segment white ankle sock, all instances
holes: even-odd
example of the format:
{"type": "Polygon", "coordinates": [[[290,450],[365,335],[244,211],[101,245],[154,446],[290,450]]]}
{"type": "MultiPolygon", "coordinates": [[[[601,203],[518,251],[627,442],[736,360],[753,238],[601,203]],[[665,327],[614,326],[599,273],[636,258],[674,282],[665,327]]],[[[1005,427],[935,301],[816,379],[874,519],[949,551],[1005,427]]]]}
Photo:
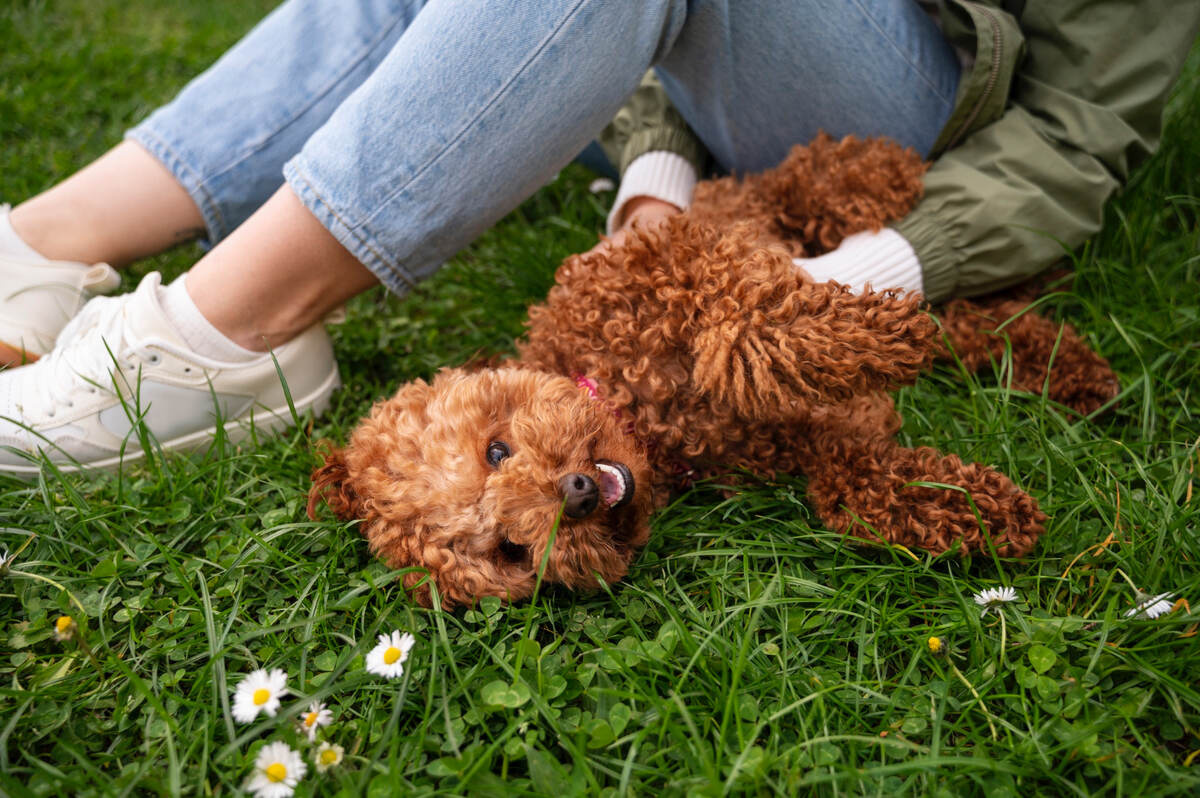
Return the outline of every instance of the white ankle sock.
{"type": "Polygon", "coordinates": [[[0,253],[25,258],[37,262],[49,262],[49,259],[29,246],[17,233],[11,224],[9,206],[0,206],[0,253]]]}
{"type": "Polygon", "coordinates": [[[209,322],[199,311],[187,290],[185,281],[186,275],[182,275],[165,288],[159,288],[159,299],[164,312],[184,340],[197,354],[223,362],[243,362],[259,357],[262,353],[243,348],[226,336],[209,322]]]}

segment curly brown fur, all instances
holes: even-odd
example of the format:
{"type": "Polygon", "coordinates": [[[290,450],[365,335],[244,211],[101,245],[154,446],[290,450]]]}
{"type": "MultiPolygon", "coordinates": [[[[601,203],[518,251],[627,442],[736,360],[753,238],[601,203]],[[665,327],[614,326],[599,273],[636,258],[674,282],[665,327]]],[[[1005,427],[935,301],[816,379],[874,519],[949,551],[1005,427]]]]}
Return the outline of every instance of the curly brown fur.
{"type": "Polygon", "coordinates": [[[796,146],[778,167],[762,174],[705,181],[697,186],[688,216],[696,221],[726,225],[733,219],[753,224],[758,238],[783,245],[793,257],[810,257],[832,250],[849,234],[882,228],[887,222],[903,217],[913,208],[923,193],[922,176],[928,167],[917,154],[890,141],[849,136],[836,141],[823,132],[807,146],[796,146]]]}
{"type": "Polygon", "coordinates": [[[920,158],[886,142],[820,139],[768,174],[710,184],[698,190],[696,208],[653,231],[638,231],[618,247],[566,259],[546,302],[530,310],[527,336],[511,366],[472,373],[446,369],[430,383],[417,380],[374,408],[342,451],[334,451],[314,474],[310,510],[323,495],[340,518],[360,518],[371,548],[396,568],[412,567],[404,582],[429,604],[433,585],[446,607],[492,594],[512,601],[531,594],[544,555],[546,580],[579,589],[619,579],[648,535],[648,515],[675,488],[696,477],[743,469],[767,476],[782,472],[807,474],[814,506],[831,529],[940,552],[953,548],[1021,555],[1033,545],[1045,520],[1033,500],[992,469],[925,449],[904,449],[893,440],[901,422],[886,391],[915,379],[933,357],[939,330],[914,297],[807,282],[790,258],[830,248],[845,236],[906,212],[920,194],[920,158]],[[501,440],[511,456],[493,464],[487,454],[501,440]]]}
{"type": "Polygon", "coordinates": [[[1011,387],[1038,395],[1044,391],[1049,399],[1085,416],[1093,413],[1116,397],[1120,389],[1119,381],[1107,361],[1093,350],[1070,324],[1054,322],[1032,311],[1028,300],[997,297],[978,300],[956,299],[947,304],[939,313],[947,343],[940,353],[944,357],[956,357],[968,371],[975,372],[987,364],[1000,362],[1011,351],[1011,387]]]}
{"type": "Polygon", "coordinates": [[[633,418],[635,435],[652,443],[658,465],[683,462],[766,471],[780,470],[778,426],[797,423],[815,407],[912,381],[929,364],[937,328],[914,297],[900,297],[888,292],[857,295],[838,285],[807,283],[784,251],[757,246],[738,224],[723,230],[679,216],[654,231],[635,236],[620,250],[570,257],[560,269],[546,303],[530,309],[527,339],[518,346],[521,366],[564,374],[586,374],[602,386],[608,403],[633,418]]]}
{"type": "MultiPolygon", "coordinates": [[[[444,606],[470,602],[486,594],[516,600],[530,595],[564,500],[558,486],[568,475],[583,474],[598,482],[597,462],[625,463],[636,485],[650,485],[644,459],[617,419],[565,377],[504,367],[470,373],[457,368],[439,373],[430,384],[419,380],[402,387],[391,399],[377,403],[355,431],[345,449],[330,454],[315,474],[311,497],[324,496],[339,518],[364,520],[360,528],[374,552],[395,568],[415,568],[403,580],[422,604],[431,605],[434,584],[444,606]],[[503,442],[512,453],[497,466],[486,460],[490,444],[503,442]]],[[[562,519],[545,566],[544,579],[574,588],[593,587],[621,579],[634,552],[647,541],[651,493],[643,488],[625,506],[579,519],[562,519]]]]}
{"type": "Polygon", "coordinates": [[[802,469],[809,474],[808,495],[823,521],[832,528],[863,538],[940,552],[960,545],[964,552],[988,552],[993,548],[1002,556],[1024,557],[1034,546],[1045,519],[1035,501],[999,471],[924,447],[913,449],[900,446],[893,437],[901,422],[888,395],[872,393],[841,405],[825,407],[809,419],[804,439],[802,469]]]}

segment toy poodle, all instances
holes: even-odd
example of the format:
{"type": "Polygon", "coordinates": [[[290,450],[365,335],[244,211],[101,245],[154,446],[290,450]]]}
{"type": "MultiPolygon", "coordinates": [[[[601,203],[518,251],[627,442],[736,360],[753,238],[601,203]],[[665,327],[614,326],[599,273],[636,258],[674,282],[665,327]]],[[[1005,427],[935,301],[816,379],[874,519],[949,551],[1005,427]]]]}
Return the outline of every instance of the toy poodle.
{"type": "MultiPolygon", "coordinates": [[[[322,501],[341,519],[358,519],[372,551],[405,573],[403,583],[422,604],[466,605],[485,595],[513,601],[530,596],[539,580],[584,590],[619,581],[650,534],[651,513],[696,479],[803,474],[811,503],[827,527],[867,540],[943,552],[952,549],[1018,558],[1031,550],[1046,520],[1035,500],[997,470],[928,448],[905,448],[894,438],[902,423],[888,392],[915,379],[948,344],[917,296],[812,283],[792,258],[827,251],[851,233],[876,228],[902,215],[919,199],[924,165],[916,154],[886,141],[821,137],[766,174],[703,183],[690,210],[605,250],[573,256],[563,262],[546,302],[533,307],[516,357],[493,368],[447,368],[428,381],[416,379],[373,407],[343,448],[331,450],[313,476],[308,513],[322,501]]],[[[997,327],[1007,316],[972,328],[969,319],[988,316],[985,304],[960,309],[950,336],[978,342],[978,327],[997,327]]],[[[1040,392],[1049,363],[1022,374],[1040,392]]],[[[987,361],[989,346],[979,344],[973,368],[987,361]]]]}

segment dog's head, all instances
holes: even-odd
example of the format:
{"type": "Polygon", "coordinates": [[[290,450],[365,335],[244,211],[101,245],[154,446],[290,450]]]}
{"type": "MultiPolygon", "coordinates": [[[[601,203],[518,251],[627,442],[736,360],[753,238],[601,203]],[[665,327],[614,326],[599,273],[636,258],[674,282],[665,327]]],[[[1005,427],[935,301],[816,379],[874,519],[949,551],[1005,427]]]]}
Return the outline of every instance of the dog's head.
{"type": "MultiPolygon", "coordinates": [[[[347,448],[331,453],[313,475],[309,513],[322,498],[341,519],[358,518],[372,550],[394,568],[423,568],[404,577],[410,589],[428,573],[446,607],[490,595],[514,601],[531,595],[544,557],[543,581],[589,589],[621,579],[638,548],[646,543],[652,506],[650,470],[644,453],[613,412],[566,377],[512,367],[470,372],[452,369],[441,372],[429,383],[419,380],[403,387],[391,399],[378,403],[356,429],[347,448]]],[[[428,606],[433,600],[427,583],[414,589],[417,599],[428,606]]]]}

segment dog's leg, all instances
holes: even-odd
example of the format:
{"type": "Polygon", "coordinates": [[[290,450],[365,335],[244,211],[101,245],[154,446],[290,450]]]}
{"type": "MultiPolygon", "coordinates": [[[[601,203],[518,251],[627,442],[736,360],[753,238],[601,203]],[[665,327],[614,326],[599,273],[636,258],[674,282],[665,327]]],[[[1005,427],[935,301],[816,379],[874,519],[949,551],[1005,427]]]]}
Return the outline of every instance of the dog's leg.
{"type": "MultiPolygon", "coordinates": [[[[918,296],[899,296],[890,292],[858,294],[833,283],[799,285],[781,296],[731,296],[733,303],[749,312],[727,313],[717,304],[709,318],[698,318],[699,333],[692,339],[692,382],[712,402],[726,404],[745,417],[758,420],[795,418],[799,408],[847,400],[853,396],[911,382],[932,360],[937,327],[921,308],[918,296]]],[[[743,282],[732,293],[753,293],[743,282]]]]}
{"type": "Polygon", "coordinates": [[[913,449],[900,446],[885,428],[871,435],[860,422],[864,405],[854,409],[861,417],[836,412],[813,420],[803,445],[802,465],[807,475],[809,496],[821,518],[832,529],[860,537],[941,553],[960,545],[963,551],[987,556],[993,548],[999,556],[1020,557],[1029,552],[1042,532],[1045,519],[1035,500],[997,470],[925,447],[913,449]]]}
{"type": "Polygon", "coordinates": [[[990,362],[1000,362],[1007,349],[1011,348],[1012,387],[1035,394],[1046,391],[1048,398],[1084,416],[1091,413],[1115,397],[1119,391],[1119,381],[1106,360],[1095,352],[1078,334],[1071,325],[1056,323],[1028,309],[1028,303],[1018,300],[953,300],[944,309],[940,317],[946,338],[941,357],[956,356],[970,372],[974,372],[990,362]]]}

